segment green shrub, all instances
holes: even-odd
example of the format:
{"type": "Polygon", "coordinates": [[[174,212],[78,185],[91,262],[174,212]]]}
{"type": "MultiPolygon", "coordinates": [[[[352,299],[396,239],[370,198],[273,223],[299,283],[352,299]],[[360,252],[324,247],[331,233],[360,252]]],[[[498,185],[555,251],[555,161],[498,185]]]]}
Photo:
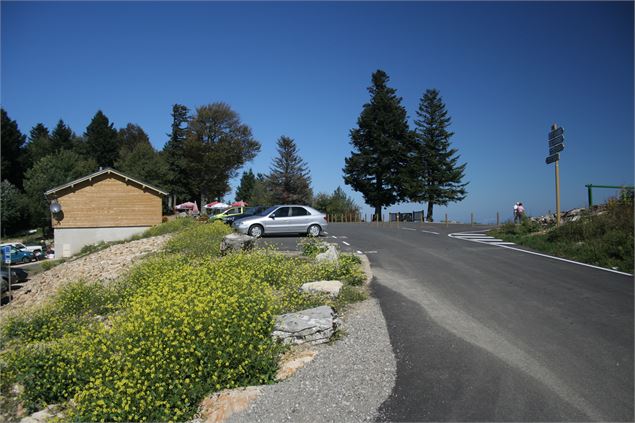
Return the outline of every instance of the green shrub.
{"type": "Polygon", "coordinates": [[[232,232],[228,226],[219,221],[209,224],[195,224],[180,231],[171,238],[166,245],[165,250],[170,253],[177,253],[186,255],[190,258],[204,258],[219,255],[221,241],[224,236],[232,232]]]}
{"type": "Polygon", "coordinates": [[[197,224],[196,220],[189,218],[178,218],[156,225],[150,228],[143,233],[141,237],[144,238],[157,236],[175,232],[185,229],[197,224]]]}
{"type": "Polygon", "coordinates": [[[78,281],[63,287],[52,300],[42,306],[24,311],[18,315],[9,315],[0,327],[0,344],[4,345],[13,340],[18,340],[23,343],[38,341],[48,341],[60,338],[66,334],[76,332],[85,325],[96,315],[104,315],[110,313],[116,303],[117,294],[113,290],[98,283],[86,283],[82,281],[78,281]]]}
{"type": "Polygon", "coordinates": [[[66,261],[65,259],[48,259],[50,260],[43,261],[41,264],[43,270],[46,271],[66,261]]]}
{"type": "Polygon", "coordinates": [[[297,243],[304,256],[313,257],[328,250],[328,245],[324,242],[314,237],[308,237],[302,239],[297,243]]]}

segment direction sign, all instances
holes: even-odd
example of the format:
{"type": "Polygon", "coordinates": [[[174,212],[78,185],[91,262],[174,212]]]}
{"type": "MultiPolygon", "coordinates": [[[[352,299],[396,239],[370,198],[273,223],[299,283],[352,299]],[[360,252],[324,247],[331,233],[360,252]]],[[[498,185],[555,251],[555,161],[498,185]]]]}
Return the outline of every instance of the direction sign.
{"type": "Polygon", "coordinates": [[[3,246],[2,249],[3,263],[5,264],[9,264],[11,263],[10,250],[11,247],[9,246],[3,246]]]}
{"type": "Polygon", "coordinates": [[[558,136],[549,140],[549,147],[552,147],[558,144],[560,144],[564,142],[564,138],[561,134],[560,136],[558,136]]]}
{"type": "Polygon", "coordinates": [[[557,154],[550,155],[550,156],[546,158],[546,164],[550,164],[555,162],[558,161],[559,161],[559,153],[555,153],[557,154]]]}
{"type": "Polygon", "coordinates": [[[549,140],[562,135],[564,131],[565,130],[561,127],[560,127],[556,129],[550,132],[549,131],[548,138],[549,140]]]}
{"type": "Polygon", "coordinates": [[[549,154],[552,155],[556,153],[560,152],[564,150],[564,143],[560,143],[562,144],[557,144],[550,148],[549,150],[549,154]]]}

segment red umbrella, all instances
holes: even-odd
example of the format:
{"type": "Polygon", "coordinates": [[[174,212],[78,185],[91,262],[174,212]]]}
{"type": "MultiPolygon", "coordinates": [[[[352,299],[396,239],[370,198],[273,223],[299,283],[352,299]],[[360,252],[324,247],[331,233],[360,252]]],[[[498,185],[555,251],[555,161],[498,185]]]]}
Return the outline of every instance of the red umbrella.
{"type": "Polygon", "coordinates": [[[245,202],[241,200],[242,201],[238,201],[231,204],[231,207],[244,207],[248,205],[249,204],[245,202]]]}

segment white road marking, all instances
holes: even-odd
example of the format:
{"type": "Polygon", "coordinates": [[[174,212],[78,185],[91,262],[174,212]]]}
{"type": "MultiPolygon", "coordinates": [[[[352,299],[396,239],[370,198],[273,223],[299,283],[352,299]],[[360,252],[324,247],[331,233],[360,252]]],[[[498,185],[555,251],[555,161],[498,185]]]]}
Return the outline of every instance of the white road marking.
{"type": "Polygon", "coordinates": [[[373,250],[374,251],[366,251],[363,253],[368,254],[377,254],[377,251],[373,250]]]}
{"type": "Polygon", "coordinates": [[[362,251],[358,250],[355,252],[358,254],[363,254],[362,251]]]}
{"type": "Polygon", "coordinates": [[[416,229],[412,228],[402,228],[400,229],[412,231],[416,231],[416,229]]]}
{"type": "Polygon", "coordinates": [[[432,234],[439,235],[439,233],[431,231],[421,230],[421,232],[426,233],[432,234]]]}
{"type": "Polygon", "coordinates": [[[336,236],[332,236],[332,238],[337,239],[337,237],[336,236]]]}
{"type": "Polygon", "coordinates": [[[350,244],[348,242],[344,241],[342,241],[342,243],[348,246],[350,246],[350,244]]]}

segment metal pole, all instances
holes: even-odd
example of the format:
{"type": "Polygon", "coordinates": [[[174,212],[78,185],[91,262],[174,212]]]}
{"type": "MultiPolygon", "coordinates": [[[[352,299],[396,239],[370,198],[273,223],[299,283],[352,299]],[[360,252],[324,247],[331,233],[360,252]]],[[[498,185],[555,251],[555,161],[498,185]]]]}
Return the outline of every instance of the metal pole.
{"type": "Polygon", "coordinates": [[[475,214],[471,213],[471,226],[475,225],[474,224],[474,215],[475,214]]]}
{"type": "Polygon", "coordinates": [[[500,217],[499,212],[497,212],[496,217],[496,226],[499,226],[500,224],[500,217]]]}
{"type": "Polygon", "coordinates": [[[445,214],[445,224],[447,228],[448,226],[448,216],[446,212],[445,214]]]}
{"type": "Polygon", "coordinates": [[[559,160],[558,160],[556,161],[555,162],[555,168],[556,190],[556,216],[557,214],[556,220],[557,226],[560,226],[560,192],[560,187],[559,166],[559,160]]]}
{"type": "Polygon", "coordinates": [[[586,186],[588,190],[588,199],[589,207],[590,209],[593,205],[592,190],[593,185],[591,184],[587,185],[586,186]]]}

